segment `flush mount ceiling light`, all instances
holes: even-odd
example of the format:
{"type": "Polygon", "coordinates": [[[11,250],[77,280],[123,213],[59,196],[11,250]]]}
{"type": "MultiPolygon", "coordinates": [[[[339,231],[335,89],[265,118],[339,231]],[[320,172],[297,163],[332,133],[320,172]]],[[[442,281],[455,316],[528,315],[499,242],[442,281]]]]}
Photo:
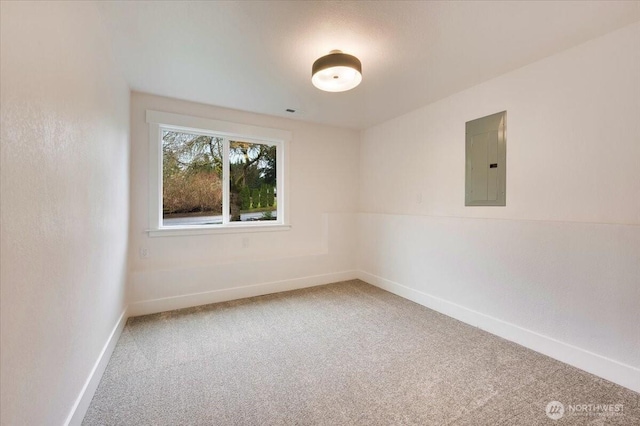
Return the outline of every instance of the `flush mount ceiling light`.
{"type": "Polygon", "coordinates": [[[362,80],[362,69],[360,60],[354,56],[346,54],[338,50],[333,50],[329,54],[318,59],[313,63],[312,70],[312,82],[314,86],[321,90],[331,92],[343,92],[354,88],[359,85],[362,80]]]}

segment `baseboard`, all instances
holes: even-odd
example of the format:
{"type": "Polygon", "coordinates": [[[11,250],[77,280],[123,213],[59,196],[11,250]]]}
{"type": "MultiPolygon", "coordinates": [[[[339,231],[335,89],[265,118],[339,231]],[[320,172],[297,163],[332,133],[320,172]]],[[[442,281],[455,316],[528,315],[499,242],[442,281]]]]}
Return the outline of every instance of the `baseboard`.
{"type": "Polygon", "coordinates": [[[575,367],[640,393],[640,369],[617,361],[518,326],[423,292],[363,271],[358,271],[358,278],[368,283],[446,315],[528,348],[575,367]]]}
{"type": "Polygon", "coordinates": [[[65,426],[75,426],[81,424],[109,361],[110,358],[123,330],[127,320],[128,309],[125,308],[118,320],[102,350],[77,399],[65,423],[65,426]]]}
{"type": "Polygon", "coordinates": [[[210,291],[142,301],[129,304],[129,316],[138,316],[208,304],[257,296],[304,288],[355,279],[357,278],[357,271],[346,271],[292,279],[273,282],[261,283],[239,287],[215,290],[210,291]]]}

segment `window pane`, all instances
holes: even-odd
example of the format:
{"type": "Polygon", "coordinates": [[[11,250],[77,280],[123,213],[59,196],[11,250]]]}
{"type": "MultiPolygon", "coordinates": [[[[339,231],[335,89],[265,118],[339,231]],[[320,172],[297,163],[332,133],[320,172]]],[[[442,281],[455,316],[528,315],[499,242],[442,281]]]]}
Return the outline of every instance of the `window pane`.
{"type": "Polygon", "coordinates": [[[204,225],[222,223],[222,197],[223,139],[221,138],[178,131],[163,130],[162,135],[163,161],[163,226],[204,225]]]}
{"type": "Polygon", "coordinates": [[[237,141],[230,141],[229,161],[230,165],[230,221],[234,222],[243,221],[253,221],[276,220],[277,205],[276,182],[276,145],[271,145],[237,141]]]}

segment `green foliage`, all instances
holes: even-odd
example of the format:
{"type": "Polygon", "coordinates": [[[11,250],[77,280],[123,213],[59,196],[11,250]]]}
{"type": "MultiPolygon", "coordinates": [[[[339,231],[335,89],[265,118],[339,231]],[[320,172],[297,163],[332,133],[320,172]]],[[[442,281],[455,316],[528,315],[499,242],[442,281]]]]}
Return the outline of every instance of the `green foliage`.
{"type": "Polygon", "coordinates": [[[274,190],[275,188],[271,186],[270,186],[266,189],[268,189],[267,198],[267,205],[271,207],[274,206],[275,202],[275,197],[274,190]]]}
{"type": "Polygon", "coordinates": [[[272,187],[276,186],[277,175],[276,170],[277,153],[276,146],[268,146],[265,153],[265,166],[263,170],[263,179],[265,183],[272,187]]]}
{"type": "Polygon", "coordinates": [[[241,206],[241,210],[247,210],[251,208],[251,192],[248,186],[243,186],[240,192],[241,206]]]}
{"type": "Polygon", "coordinates": [[[273,215],[272,211],[269,210],[262,213],[262,214],[261,220],[274,220],[276,219],[273,215]]]}
{"type": "Polygon", "coordinates": [[[251,200],[252,208],[258,208],[259,206],[260,201],[259,198],[260,191],[257,189],[253,189],[251,192],[251,200]]]}
{"type": "Polygon", "coordinates": [[[266,184],[262,184],[260,188],[259,198],[260,200],[260,207],[265,207],[268,205],[267,202],[268,193],[267,195],[268,187],[266,184]]]}

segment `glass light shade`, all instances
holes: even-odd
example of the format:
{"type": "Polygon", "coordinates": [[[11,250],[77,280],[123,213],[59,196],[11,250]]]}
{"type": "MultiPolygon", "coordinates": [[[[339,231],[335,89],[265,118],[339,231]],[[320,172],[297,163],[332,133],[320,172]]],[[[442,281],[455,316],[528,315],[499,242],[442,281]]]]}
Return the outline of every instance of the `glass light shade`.
{"type": "Polygon", "coordinates": [[[314,86],[321,90],[332,92],[343,92],[354,88],[359,85],[362,80],[361,67],[361,63],[356,57],[340,52],[334,52],[315,61],[312,68],[312,82],[314,86]]]}

